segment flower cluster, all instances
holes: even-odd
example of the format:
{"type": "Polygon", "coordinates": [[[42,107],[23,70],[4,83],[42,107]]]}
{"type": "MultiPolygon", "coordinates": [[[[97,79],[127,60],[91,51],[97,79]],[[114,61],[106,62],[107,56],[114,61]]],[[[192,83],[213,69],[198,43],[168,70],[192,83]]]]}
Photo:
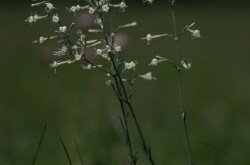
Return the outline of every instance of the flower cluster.
{"type": "MultiPolygon", "coordinates": [[[[48,18],[53,23],[58,24],[58,28],[55,30],[55,34],[46,37],[42,36],[38,37],[39,38],[32,43],[37,43],[42,44],[47,41],[54,39],[58,39],[59,46],[53,53],[55,60],[50,66],[55,69],[60,66],[66,64],[71,64],[79,61],[86,64],[82,64],[82,68],[89,70],[95,68],[99,69],[110,75],[115,75],[114,65],[117,65],[117,67],[122,68],[121,73],[132,70],[135,71],[138,64],[137,60],[128,62],[122,58],[122,46],[115,43],[114,38],[118,31],[122,30],[123,28],[127,28],[137,26],[137,22],[128,23],[123,25],[118,26],[115,32],[106,32],[103,23],[105,14],[108,15],[109,10],[113,9],[117,9],[122,12],[128,7],[124,1],[116,4],[111,3],[111,1],[107,0],[102,0],[98,1],[94,0],[87,0],[85,5],[76,4],[76,5],[70,7],[66,7],[66,12],[70,12],[76,15],[81,11],[86,11],[96,17],[95,22],[95,29],[89,29],[87,34],[83,34],[83,33],[80,27],[76,27],[74,22],[69,26],[63,24],[61,19],[59,16],[59,10],[49,1],[45,1],[37,2],[30,5],[33,7],[44,7],[45,14],[41,16],[37,15],[37,14],[29,16],[25,21],[31,24],[35,23],[40,20],[48,18]],[[86,50],[90,48],[95,49],[95,58],[100,58],[104,60],[102,65],[95,64],[95,63],[88,60],[87,57],[86,50]],[[91,40],[87,40],[87,36],[91,35],[91,33],[104,33],[104,38],[97,39],[91,40]],[[78,37],[77,41],[73,41],[70,39],[69,32],[72,28],[76,28],[76,33],[78,37]],[[68,59],[62,61],[58,58],[65,55],[68,59]],[[113,59],[116,63],[112,63],[113,59]]],[[[169,34],[153,35],[148,34],[145,38],[141,39],[145,39],[149,42],[153,39],[168,36],[172,37],[169,34]]],[[[151,72],[145,74],[136,74],[139,75],[133,78],[139,77],[148,80],[152,80],[157,79],[153,77],[151,72]]],[[[149,65],[151,66],[155,66],[162,62],[167,60],[165,58],[153,58],[149,65]]],[[[153,3],[153,0],[148,0],[149,3],[153,3]]]]}

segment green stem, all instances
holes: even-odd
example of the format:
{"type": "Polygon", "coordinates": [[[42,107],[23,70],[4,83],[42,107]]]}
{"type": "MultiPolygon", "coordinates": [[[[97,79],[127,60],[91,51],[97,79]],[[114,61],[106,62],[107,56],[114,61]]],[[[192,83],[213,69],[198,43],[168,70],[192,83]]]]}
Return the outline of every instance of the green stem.
{"type": "MultiPolygon", "coordinates": [[[[126,103],[128,106],[130,111],[132,114],[133,119],[136,125],[137,130],[141,139],[145,155],[147,156],[151,164],[151,165],[155,165],[154,161],[152,157],[151,150],[146,143],[145,139],[143,135],[142,130],[140,126],[137,118],[133,108],[132,106],[129,98],[124,84],[117,65],[116,64],[115,60],[114,60],[111,51],[109,54],[110,59],[114,68],[115,74],[115,78],[116,84],[118,81],[117,87],[121,87],[121,90],[123,91],[120,91],[122,95],[121,94],[122,98],[124,95],[126,103]],[[116,79],[117,78],[119,79],[116,79]]],[[[105,27],[103,24],[103,31],[105,39],[106,45],[109,45],[108,40],[105,29],[105,27]]],[[[103,23],[103,17],[101,13],[99,13],[99,16],[103,23]]],[[[123,117],[126,118],[126,116],[123,117]]]]}
{"type": "MultiPolygon", "coordinates": [[[[131,163],[132,165],[136,165],[137,159],[137,158],[133,152],[133,150],[130,135],[128,125],[127,117],[125,112],[124,103],[122,99],[123,95],[119,81],[120,83],[120,78],[118,78],[119,72],[117,68],[116,64],[113,58],[111,53],[109,53],[109,54],[112,64],[115,69],[115,74],[112,74],[115,81],[117,92],[119,96],[118,97],[118,98],[122,112],[123,119],[124,125],[124,129],[127,142],[127,144],[129,151],[129,155],[131,159],[131,163]]],[[[103,33],[106,45],[109,45],[107,35],[104,24],[103,27],[103,33]]],[[[104,22],[103,18],[102,13],[99,13],[99,16],[102,21],[103,22],[104,22]]]]}
{"type": "Polygon", "coordinates": [[[183,122],[183,124],[185,135],[187,146],[187,148],[189,156],[190,165],[194,165],[194,161],[192,157],[192,153],[191,148],[189,136],[187,125],[186,118],[186,112],[184,108],[184,103],[183,86],[181,70],[179,65],[180,65],[179,47],[179,43],[178,40],[179,40],[177,32],[176,24],[175,13],[174,15],[173,5],[171,5],[170,8],[171,8],[171,12],[173,24],[174,31],[175,35],[176,53],[176,60],[177,62],[179,67],[176,68],[178,73],[178,80],[180,96],[180,100],[181,104],[180,107],[181,119],[183,122]]]}
{"type": "Polygon", "coordinates": [[[130,136],[128,125],[127,117],[125,111],[123,100],[121,98],[123,97],[122,94],[120,87],[119,82],[117,79],[117,76],[114,76],[117,92],[119,94],[118,98],[122,112],[123,119],[122,123],[124,127],[124,131],[126,139],[126,143],[129,149],[129,155],[131,160],[131,164],[134,165],[136,165],[137,161],[137,157],[136,156],[133,152],[133,149],[130,136]]]}

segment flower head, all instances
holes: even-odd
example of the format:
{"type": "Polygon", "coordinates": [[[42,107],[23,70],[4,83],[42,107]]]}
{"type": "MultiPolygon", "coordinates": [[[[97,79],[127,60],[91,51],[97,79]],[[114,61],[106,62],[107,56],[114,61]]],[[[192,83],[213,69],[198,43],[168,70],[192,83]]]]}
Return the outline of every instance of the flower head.
{"type": "Polygon", "coordinates": [[[185,59],[181,61],[181,65],[184,69],[189,70],[191,68],[192,64],[192,63],[185,59]]]}
{"type": "Polygon", "coordinates": [[[154,0],[144,0],[143,3],[147,2],[151,4],[153,4],[154,0]]]}
{"type": "Polygon", "coordinates": [[[156,57],[152,59],[152,61],[148,64],[151,66],[155,66],[162,62],[169,60],[160,56],[156,56],[156,57]]]}
{"type": "Polygon", "coordinates": [[[158,80],[154,77],[153,77],[151,72],[149,72],[143,75],[140,75],[138,76],[146,80],[158,80]]]}
{"type": "Polygon", "coordinates": [[[66,46],[62,46],[61,48],[53,53],[54,56],[62,56],[67,54],[68,52],[68,48],[66,46]]]}
{"type": "Polygon", "coordinates": [[[60,20],[59,16],[57,14],[52,17],[52,22],[54,23],[58,23],[60,20]]]}
{"type": "Polygon", "coordinates": [[[102,6],[102,11],[107,12],[109,11],[109,6],[110,5],[106,4],[102,6]]]}
{"type": "Polygon", "coordinates": [[[137,64],[137,62],[132,61],[130,62],[126,62],[124,63],[125,69],[126,70],[130,70],[133,69],[134,71],[137,64]]]}
{"type": "Polygon", "coordinates": [[[59,28],[59,32],[64,33],[67,31],[67,27],[66,26],[62,26],[60,27],[59,28]]]}
{"type": "Polygon", "coordinates": [[[29,24],[35,23],[39,20],[47,17],[47,15],[43,16],[40,16],[36,14],[34,15],[32,15],[28,17],[25,21],[26,22],[31,23],[29,24]]]}
{"type": "Polygon", "coordinates": [[[52,3],[47,2],[46,4],[45,2],[46,8],[44,9],[48,12],[49,12],[54,9],[54,7],[52,3]]]}

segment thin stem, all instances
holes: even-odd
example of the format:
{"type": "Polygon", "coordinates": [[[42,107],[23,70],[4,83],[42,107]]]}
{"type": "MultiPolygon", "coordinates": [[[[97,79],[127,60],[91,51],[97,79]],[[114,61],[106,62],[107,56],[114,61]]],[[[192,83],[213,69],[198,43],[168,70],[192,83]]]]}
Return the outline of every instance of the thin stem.
{"type": "MultiPolygon", "coordinates": [[[[125,103],[128,105],[129,109],[132,114],[133,119],[136,125],[136,127],[139,133],[139,135],[141,139],[143,147],[145,154],[148,158],[151,164],[151,165],[155,165],[154,161],[152,157],[151,150],[146,143],[145,139],[143,135],[142,130],[140,126],[137,118],[135,114],[134,109],[133,109],[129,98],[124,84],[117,65],[116,64],[115,60],[113,59],[113,55],[110,51],[109,54],[112,64],[114,68],[115,74],[114,78],[116,83],[117,83],[118,92],[120,92],[121,96],[119,97],[123,97],[123,93],[125,98],[125,103]]],[[[105,39],[106,45],[109,45],[108,40],[107,34],[105,28],[104,24],[103,27],[103,32],[105,39]]],[[[101,13],[99,13],[99,16],[103,23],[103,17],[101,13]]],[[[126,115],[123,117],[127,119],[126,115]]],[[[124,107],[121,106],[122,110],[124,107]]],[[[126,123],[124,123],[125,125],[126,127],[126,123]]],[[[123,105],[122,103],[121,105],[123,105]]],[[[132,149],[132,146],[131,147],[132,149]]]]}
{"type": "Polygon", "coordinates": [[[107,74],[114,75],[112,73],[100,67],[92,62],[85,58],[84,60],[88,63],[95,67],[101,71],[107,74]]]}
{"type": "Polygon", "coordinates": [[[131,160],[131,164],[134,165],[136,165],[137,161],[137,157],[136,156],[133,152],[133,149],[130,136],[128,125],[127,117],[125,112],[124,103],[123,103],[124,101],[120,98],[124,97],[121,95],[123,95],[121,91],[119,82],[117,78],[117,76],[114,76],[116,87],[117,91],[114,91],[119,95],[118,98],[122,112],[123,119],[122,126],[124,127],[124,131],[126,139],[126,143],[129,149],[129,155],[131,160]]]}
{"type": "MultiPolygon", "coordinates": [[[[133,149],[130,136],[128,124],[126,113],[125,114],[124,101],[120,98],[123,98],[123,94],[120,87],[121,87],[119,81],[117,81],[121,79],[118,79],[119,71],[118,72],[116,64],[113,58],[111,53],[109,53],[110,59],[111,57],[112,64],[115,69],[116,74],[112,74],[115,81],[117,91],[116,92],[114,88],[114,92],[117,94],[121,109],[123,118],[123,124],[122,126],[124,127],[125,135],[127,143],[126,143],[128,147],[129,151],[129,156],[131,160],[131,164],[134,165],[136,165],[137,161],[137,158],[133,152],[133,149]]],[[[109,45],[108,40],[107,34],[106,31],[104,24],[103,26],[103,33],[106,45],[109,45]]],[[[99,16],[102,21],[103,22],[104,22],[102,13],[99,13],[99,16]]]]}
{"type": "Polygon", "coordinates": [[[151,164],[151,165],[155,165],[155,164],[154,160],[152,156],[151,149],[147,144],[143,135],[142,130],[140,127],[139,123],[136,116],[130,101],[126,103],[128,104],[126,105],[128,105],[133,118],[135,123],[141,139],[143,148],[145,153],[149,160],[151,164]]]}
{"type": "MultiPolygon", "coordinates": [[[[190,146],[189,134],[187,126],[186,117],[186,112],[184,108],[184,102],[183,87],[182,76],[180,67],[179,67],[177,67],[178,76],[178,80],[180,96],[180,104],[181,102],[180,108],[181,118],[183,122],[183,124],[185,135],[187,145],[187,149],[189,154],[189,157],[190,165],[194,165],[194,161],[192,157],[191,144],[190,146]]],[[[179,40],[177,32],[176,24],[175,13],[174,15],[173,5],[170,5],[172,17],[174,31],[175,35],[176,51],[176,58],[178,65],[179,66],[180,64],[179,48],[179,44],[178,40],[179,40]]]]}

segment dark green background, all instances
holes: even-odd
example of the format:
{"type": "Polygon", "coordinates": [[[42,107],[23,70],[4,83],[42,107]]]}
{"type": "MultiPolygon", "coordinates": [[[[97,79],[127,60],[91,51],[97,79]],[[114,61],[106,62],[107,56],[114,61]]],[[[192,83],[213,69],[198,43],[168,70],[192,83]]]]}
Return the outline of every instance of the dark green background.
{"type": "MultiPolygon", "coordinates": [[[[46,35],[54,28],[49,22],[43,21],[33,26],[27,25],[23,20],[33,12],[27,1],[17,4],[11,1],[0,6],[1,25],[0,34],[0,165],[31,164],[44,123],[48,122],[49,127],[37,164],[42,165],[68,164],[66,157],[54,130],[59,131],[67,146],[75,164],[79,164],[73,140],[76,136],[86,164],[97,165],[108,164],[126,164],[126,149],[118,117],[120,113],[119,106],[115,96],[105,84],[105,76],[96,70],[90,71],[83,71],[80,64],[75,64],[59,68],[57,75],[48,66],[52,59],[51,54],[56,44],[33,45],[32,41],[41,35],[46,35]]],[[[181,42],[181,57],[192,59],[193,67],[190,71],[185,72],[184,79],[185,103],[188,113],[188,122],[193,150],[193,154],[197,164],[208,165],[238,165],[249,164],[250,148],[250,133],[249,129],[250,121],[250,74],[250,32],[250,13],[248,1],[193,2],[189,1],[185,3],[176,3],[176,15],[178,28],[195,21],[203,36],[202,40],[191,40],[188,33],[181,42]]],[[[148,143],[152,146],[152,152],[158,164],[188,164],[188,160],[184,138],[183,130],[179,116],[179,100],[176,71],[169,64],[164,63],[154,69],[142,64],[148,63],[156,54],[168,58],[175,58],[174,42],[166,38],[155,40],[149,47],[140,38],[149,33],[172,33],[170,10],[166,3],[156,2],[153,6],[128,3],[129,7],[124,14],[115,14],[114,21],[116,25],[136,20],[140,26],[125,31],[129,41],[124,53],[130,59],[137,59],[140,63],[138,70],[140,74],[151,70],[157,77],[158,81],[149,81],[139,80],[136,84],[133,101],[138,116],[148,143]]],[[[71,15],[67,13],[65,22],[69,22],[71,15]]],[[[141,156],[139,163],[144,165],[143,161],[145,157],[141,156]]],[[[138,149],[138,155],[143,155],[142,151],[138,149]]]]}

